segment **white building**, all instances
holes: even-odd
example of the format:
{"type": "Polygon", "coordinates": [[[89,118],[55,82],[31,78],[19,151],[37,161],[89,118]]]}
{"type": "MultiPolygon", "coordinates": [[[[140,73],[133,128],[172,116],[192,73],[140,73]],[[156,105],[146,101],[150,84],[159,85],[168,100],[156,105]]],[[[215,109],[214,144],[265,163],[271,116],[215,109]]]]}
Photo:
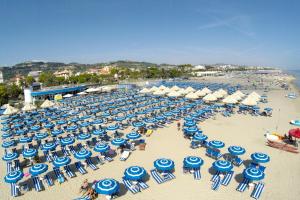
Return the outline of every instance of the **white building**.
{"type": "Polygon", "coordinates": [[[219,76],[223,74],[219,71],[202,71],[200,72],[193,72],[195,76],[196,75],[197,77],[201,77],[214,76],[219,76]]]}
{"type": "Polygon", "coordinates": [[[204,70],[207,68],[205,66],[201,65],[197,65],[195,66],[194,66],[192,70],[196,71],[197,70],[204,70]]]}
{"type": "Polygon", "coordinates": [[[4,82],[3,75],[2,71],[0,71],[0,83],[3,83],[4,82]]]}

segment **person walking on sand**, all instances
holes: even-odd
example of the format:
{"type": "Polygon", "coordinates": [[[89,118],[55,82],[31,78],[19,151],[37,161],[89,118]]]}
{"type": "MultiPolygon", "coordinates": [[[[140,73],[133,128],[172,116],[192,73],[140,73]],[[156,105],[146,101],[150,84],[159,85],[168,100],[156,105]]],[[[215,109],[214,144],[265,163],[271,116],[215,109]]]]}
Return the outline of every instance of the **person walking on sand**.
{"type": "Polygon", "coordinates": [[[179,121],[177,124],[177,128],[179,132],[180,130],[181,125],[179,121]]]}

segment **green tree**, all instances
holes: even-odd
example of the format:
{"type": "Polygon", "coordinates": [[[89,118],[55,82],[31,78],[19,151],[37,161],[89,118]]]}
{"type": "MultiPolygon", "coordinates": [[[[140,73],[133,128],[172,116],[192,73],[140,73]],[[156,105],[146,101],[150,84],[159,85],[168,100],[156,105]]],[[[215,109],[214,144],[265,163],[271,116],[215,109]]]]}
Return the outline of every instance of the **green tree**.
{"type": "Polygon", "coordinates": [[[22,91],[21,88],[14,83],[11,85],[5,86],[7,87],[7,91],[8,97],[14,99],[18,98],[22,91]]]}
{"type": "Polygon", "coordinates": [[[32,76],[28,76],[25,78],[25,82],[26,86],[31,86],[32,84],[33,82],[34,84],[35,80],[32,76]]]}
{"type": "Polygon", "coordinates": [[[7,92],[7,88],[4,84],[0,84],[0,105],[2,105],[8,102],[9,97],[7,92]]]}

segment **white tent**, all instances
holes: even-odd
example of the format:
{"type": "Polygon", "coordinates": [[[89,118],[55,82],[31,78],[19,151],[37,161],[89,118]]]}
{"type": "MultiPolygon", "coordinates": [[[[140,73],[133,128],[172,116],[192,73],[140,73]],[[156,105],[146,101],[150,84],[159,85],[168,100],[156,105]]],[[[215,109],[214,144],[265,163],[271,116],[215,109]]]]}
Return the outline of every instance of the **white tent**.
{"type": "Polygon", "coordinates": [[[249,98],[244,99],[241,103],[244,105],[253,106],[257,105],[257,101],[254,101],[256,100],[249,98]]]}
{"type": "Polygon", "coordinates": [[[143,89],[138,92],[140,93],[144,93],[142,94],[146,93],[150,93],[150,90],[147,88],[143,88],[143,89]]]}
{"type": "Polygon", "coordinates": [[[188,92],[184,89],[181,89],[176,92],[180,93],[184,95],[190,93],[188,92]]]}
{"type": "Polygon", "coordinates": [[[22,111],[30,111],[36,109],[36,106],[35,106],[31,104],[25,104],[23,108],[22,107],[22,111]]]}
{"type": "Polygon", "coordinates": [[[162,90],[158,90],[153,93],[155,95],[165,95],[166,93],[162,90]]]}
{"type": "Polygon", "coordinates": [[[207,94],[203,99],[204,101],[209,102],[216,101],[217,100],[217,96],[216,98],[213,94],[207,94]]]}
{"type": "Polygon", "coordinates": [[[196,95],[200,97],[202,97],[206,95],[206,93],[201,90],[199,90],[195,92],[196,95]]]}
{"type": "Polygon", "coordinates": [[[98,92],[99,92],[103,89],[100,87],[96,88],[89,88],[86,90],[85,91],[85,92],[89,93],[98,92]]]}
{"type": "Polygon", "coordinates": [[[40,107],[42,108],[46,108],[55,106],[55,103],[49,100],[45,100],[41,105],[40,107]]]}
{"type": "Polygon", "coordinates": [[[177,91],[181,89],[181,88],[175,85],[176,86],[174,86],[170,89],[173,91],[177,91]]]}
{"type": "Polygon", "coordinates": [[[169,93],[168,92],[167,96],[172,97],[177,97],[182,96],[182,94],[176,91],[173,91],[169,93]]]}
{"type": "Polygon", "coordinates": [[[6,109],[9,104],[5,104],[1,106],[1,109],[6,109]]]}
{"type": "Polygon", "coordinates": [[[185,98],[192,99],[197,99],[200,97],[198,95],[193,92],[190,93],[185,96],[185,98]]]}
{"type": "Polygon", "coordinates": [[[212,93],[215,97],[219,99],[222,98],[223,98],[224,95],[220,92],[218,91],[214,91],[216,92],[212,93]]]}
{"type": "Polygon", "coordinates": [[[239,101],[240,100],[242,99],[241,95],[240,97],[239,94],[233,93],[235,94],[229,95],[239,101]]]}
{"type": "Polygon", "coordinates": [[[239,96],[242,97],[243,97],[246,95],[239,90],[238,89],[236,92],[233,93],[239,96]]]}
{"type": "Polygon", "coordinates": [[[224,89],[219,89],[218,92],[219,93],[223,95],[224,96],[228,94],[227,91],[223,90],[224,89]]]}
{"type": "Polygon", "coordinates": [[[74,96],[73,95],[73,94],[67,94],[62,97],[67,98],[74,96]]]}
{"type": "Polygon", "coordinates": [[[150,89],[150,92],[154,92],[158,90],[158,87],[154,86],[150,89]]]}
{"type": "Polygon", "coordinates": [[[166,89],[167,88],[163,85],[162,85],[157,89],[162,90],[166,89]]]}
{"type": "Polygon", "coordinates": [[[163,91],[166,93],[168,93],[172,91],[170,88],[166,87],[163,91]]]}
{"type": "Polygon", "coordinates": [[[14,114],[18,112],[18,109],[13,107],[9,105],[8,106],[7,104],[6,109],[3,113],[5,115],[9,115],[14,114]]]}
{"type": "Polygon", "coordinates": [[[190,93],[191,92],[197,91],[195,89],[189,86],[190,87],[188,87],[184,90],[190,93]]]}
{"type": "Polygon", "coordinates": [[[205,93],[206,94],[212,93],[212,91],[206,87],[201,90],[201,91],[205,93]]]}
{"type": "Polygon", "coordinates": [[[238,99],[237,101],[234,97],[230,96],[228,96],[222,100],[223,103],[228,104],[234,104],[238,103],[238,99]]]}

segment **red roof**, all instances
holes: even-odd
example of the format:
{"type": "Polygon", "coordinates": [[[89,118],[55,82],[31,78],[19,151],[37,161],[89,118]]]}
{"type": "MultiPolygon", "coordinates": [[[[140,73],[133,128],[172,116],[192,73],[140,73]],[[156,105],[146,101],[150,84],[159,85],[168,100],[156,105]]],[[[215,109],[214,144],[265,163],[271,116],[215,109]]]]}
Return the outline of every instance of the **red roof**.
{"type": "Polygon", "coordinates": [[[296,138],[300,138],[300,130],[298,127],[297,129],[293,129],[289,130],[289,135],[295,137],[296,138]]]}

